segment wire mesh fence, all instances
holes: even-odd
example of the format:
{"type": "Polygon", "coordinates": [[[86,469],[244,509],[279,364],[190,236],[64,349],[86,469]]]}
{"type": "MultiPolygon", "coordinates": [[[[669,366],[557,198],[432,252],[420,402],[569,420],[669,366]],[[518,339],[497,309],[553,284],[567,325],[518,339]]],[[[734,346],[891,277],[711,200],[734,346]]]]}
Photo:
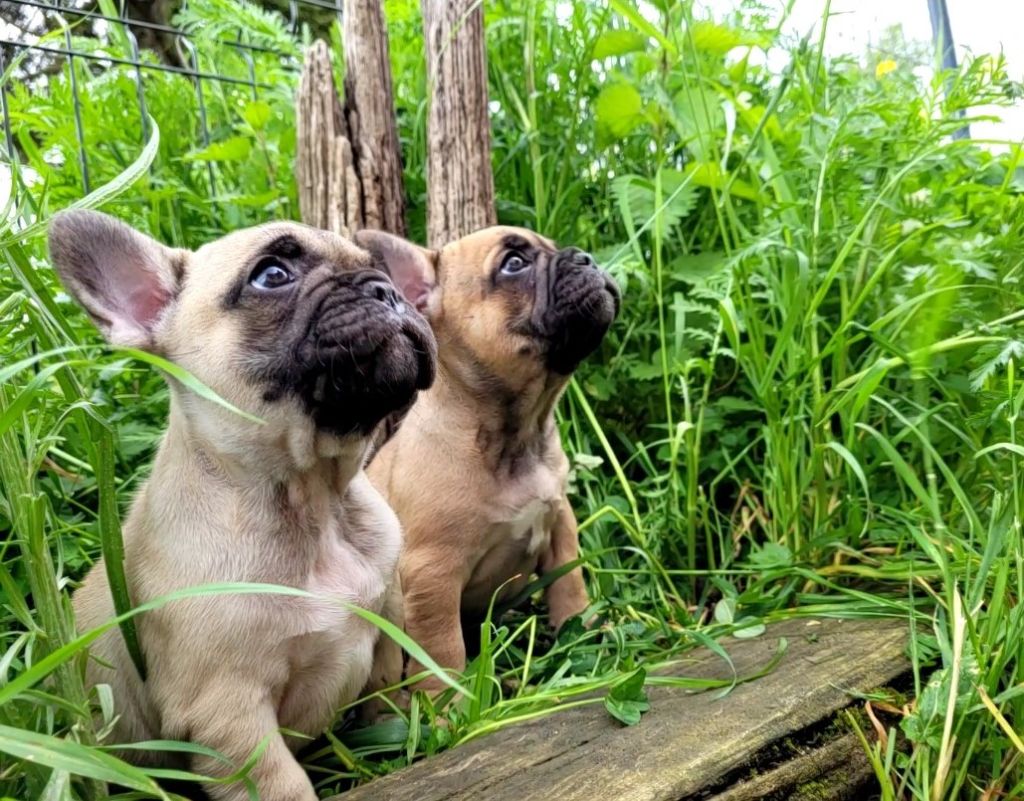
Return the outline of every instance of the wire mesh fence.
{"type": "MultiPolygon", "coordinates": [[[[262,5],[248,5],[232,31],[219,24],[215,35],[204,29],[203,19],[189,18],[188,0],[181,2],[167,22],[143,18],[148,10],[170,0],[0,0],[0,128],[3,138],[0,159],[12,166],[5,172],[14,182],[15,194],[26,189],[15,168],[39,145],[39,132],[68,124],[69,120],[45,120],[45,113],[32,114],[30,102],[15,102],[26,97],[59,93],[69,101],[71,129],[58,154],[48,153],[42,157],[74,160],[81,189],[88,194],[101,180],[94,163],[118,144],[98,130],[91,130],[91,120],[104,118],[104,128],[115,114],[124,130],[136,132],[140,145],[150,141],[152,118],[162,130],[165,121],[189,106],[197,122],[190,144],[204,149],[217,145],[210,109],[211,95],[224,106],[238,107],[239,98],[247,98],[262,115],[261,99],[269,92],[281,93],[301,71],[301,57],[294,43],[313,34],[326,35],[341,15],[340,0],[263,0],[262,5]],[[105,74],[133,84],[132,103],[119,102],[116,108],[86,109],[91,101],[82,85],[102,79],[105,74]],[[148,97],[156,80],[162,81],[161,99],[176,92],[181,102],[154,108],[148,97]],[[284,29],[291,35],[275,44],[273,31],[284,29]],[[213,51],[233,53],[234,58],[215,57],[213,51]],[[274,26],[263,26],[268,14],[275,17],[274,26]],[[181,85],[168,89],[167,81],[181,85]]],[[[204,172],[211,197],[229,189],[219,175],[217,153],[197,160],[197,169],[204,172]]]]}

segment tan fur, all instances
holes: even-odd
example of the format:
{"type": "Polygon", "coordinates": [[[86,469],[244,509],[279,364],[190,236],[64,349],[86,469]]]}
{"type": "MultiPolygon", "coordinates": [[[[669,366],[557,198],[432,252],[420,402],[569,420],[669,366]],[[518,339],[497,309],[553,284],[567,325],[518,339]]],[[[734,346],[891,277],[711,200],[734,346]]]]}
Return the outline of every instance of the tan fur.
{"type": "MultiPolygon", "coordinates": [[[[287,232],[343,269],[367,263],[367,254],[341,238],[293,224],[276,223],[230,235],[193,253],[163,249],[142,237],[139,247],[185,271],[183,288],[153,330],[150,348],[180,364],[234,405],[266,420],[261,426],[200,397],[171,380],[171,419],[148,479],[135,500],[125,524],[125,565],[136,605],[184,588],[219,582],[263,582],[308,590],[313,597],[277,595],[211,595],[176,601],[136,618],[150,674],[141,683],[118,631],[109,632],[94,645],[88,667],[89,684],[111,684],[119,718],[111,742],[183,738],[213,748],[241,766],[263,741],[270,741],[252,773],[262,801],[315,801],[317,795],[291,750],[303,741],[280,735],[281,727],[314,737],[328,725],[339,706],[355,698],[369,675],[377,629],[339,606],[337,599],[380,611],[397,563],[400,544],[399,522],[360,469],[367,446],[365,438],[319,434],[296,400],[264,401],[259,388],[238,377],[248,352],[236,316],[224,313],[219,300],[264,243],[287,232]]],[[[96,565],[73,598],[80,630],[86,631],[112,618],[113,611],[103,563],[96,565]]],[[[235,769],[210,758],[193,758],[191,770],[219,777],[235,769]]],[[[213,798],[237,801],[249,798],[244,785],[210,785],[213,798]]],[[[56,262],[60,247],[70,233],[63,229],[52,238],[56,262]]],[[[79,287],[85,306],[91,297],[79,287]]],[[[75,290],[73,273],[64,278],[75,290]]]]}
{"type": "MultiPolygon", "coordinates": [[[[551,251],[554,246],[533,232],[495,226],[444,247],[439,253],[419,252],[432,264],[437,282],[422,305],[438,340],[439,370],[433,389],[420,395],[397,432],[372,461],[367,472],[401,519],[405,540],[400,565],[406,631],[442,666],[462,671],[466,658],[460,615],[482,618],[496,590],[503,601],[517,594],[535,573],[548,572],[577,559],[578,545],[575,519],[565,493],[568,465],[554,424],[553,409],[568,379],[548,371],[532,338],[508,332],[508,321],[529,312],[530,300],[487,290],[505,234],[516,233],[551,251]],[[502,392],[495,392],[481,376],[489,373],[500,378],[502,392]],[[508,395],[516,399],[516,416],[509,418],[508,395]]],[[[587,608],[588,598],[579,567],[549,585],[546,594],[554,627],[587,608]]],[[[442,686],[431,678],[423,686],[437,690],[442,686]]],[[[422,668],[413,662],[409,674],[422,668]]],[[[391,648],[382,640],[379,650],[391,648]]]]}

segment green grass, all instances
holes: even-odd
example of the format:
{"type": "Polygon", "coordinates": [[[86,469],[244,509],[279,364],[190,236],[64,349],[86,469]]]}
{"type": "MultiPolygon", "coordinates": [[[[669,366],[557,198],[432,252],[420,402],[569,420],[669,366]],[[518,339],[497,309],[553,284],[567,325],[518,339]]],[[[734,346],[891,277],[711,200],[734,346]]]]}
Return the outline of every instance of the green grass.
{"type": "MultiPolygon", "coordinates": [[[[597,4],[496,0],[486,5],[498,217],[594,251],[624,286],[624,313],[601,349],[578,373],[559,408],[590,589],[605,625],[590,630],[572,624],[554,640],[532,608],[481,628],[482,653],[461,679],[473,698],[441,711],[417,696],[409,713],[367,730],[338,729],[312,745],[303,760],[326,793],[511,724],[586,703],[632,721],[642,705],[636,677],[720,636],[758,636],[762,626],[795,614],[906,619],[917,698],[909,716],[889,723],[908,751],[869,746],[881,798],[931,800],[1024,795],[1022,725],[1024,442],[1021,438],[1024,246],[1024,167],[1021,148],[950,138],[977,106],[1018,102],[1023,88],[1008,78],[999,57],[982,57],[926,83],[913,70],[932,57],[891,35],[862,59],[825,57],[822,35],[795,40],[780,33],[780,16],[748,3],[742,13],[696,20],[688,2],[652,3],[642,15],[626,0],[597,4]],[[785,70],[773,75],[756,57],[767,46],[786,52],[785,70]]],[[[118,763],[105,748],[110,699],[84,691],[67,595],[117,533],[117,517],[145,472],[166,413],[166,391],[152,366],[100,346],[95,332],[57,287],[37,231],[21,229],[82,198],[66,69],[41,91],[15,86],[10,105],[27,186],[1,222],[0,315],[0,616],[0,798],[101,799],[100,780],[115,776],[139,798],[156,797],[151,774],[118,763]]],[[[200,141],[195,93],[183,78],[156,75],[146,78],[147,106],[160,130],[159,144],[145,152],[131,72],[79,73],[94,185],[114,181],[103,207],[173,244],[193,246],[232,227],[297,214],[291,177],[294,74],[268,56],[254,65],[271,90],[205,86],[212,147],[200,141]]],[[[426,100],[417,1],[387,3],[412,235],[423,238],[426,100]]],[[[191,0],[187,20],[211,69],[245,76],[249,67],[216,39],[243,18],[253,40],[298,54],[301,48],[278,17],[229,0],[191,0]]],[[[78,44],[113,51],[128,46],[115,38],[78,44]]]]}

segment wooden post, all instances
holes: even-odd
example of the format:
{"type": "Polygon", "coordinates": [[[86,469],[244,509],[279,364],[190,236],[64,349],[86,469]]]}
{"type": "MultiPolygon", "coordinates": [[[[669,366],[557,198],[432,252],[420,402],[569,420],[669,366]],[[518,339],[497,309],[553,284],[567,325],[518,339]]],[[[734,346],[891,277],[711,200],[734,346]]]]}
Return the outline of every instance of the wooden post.
{"type": "Polygon", "coordinates": [[[364,227],[384,230],[402,236],[406,234],[402,167],[394,105],[387,30],[380,0],[345,0],[343,12],[343,35],[346,63],[344,110],[350,133],[356,169],[362,184],[364,227]]]}
{"type": "Polygon", "coordinates": [[[379,228],[404,237],[406,231],[401,161],[394,109],[386,27],[379,0],[344,0],[343,35],[346,52],[345,103],[340,103],[333,78],[329,50],[324,41],[316,41],[307,52],[297,98],[297,149],[296,168],[301,216],[304,223],[348,236],[364,227],[379,228]]]}
{"type": "Polygon", "coordinates": [[[354,166],[348,129],[334,84],[328,46],[318,39],[309,49],[306,55],[297,98],[297,145],[296,170],[301,218],[306,224],[347,236],[362,226],[362,196],[354,166]]]}
{"type": "Polygon", "coordinates": [[[436,247],[496,222],[488,110],[487,77],[482,5],[478,0],[422,0],[429,93],[427,180],[428,190],[427,221],[428,245],[436,247]]]}

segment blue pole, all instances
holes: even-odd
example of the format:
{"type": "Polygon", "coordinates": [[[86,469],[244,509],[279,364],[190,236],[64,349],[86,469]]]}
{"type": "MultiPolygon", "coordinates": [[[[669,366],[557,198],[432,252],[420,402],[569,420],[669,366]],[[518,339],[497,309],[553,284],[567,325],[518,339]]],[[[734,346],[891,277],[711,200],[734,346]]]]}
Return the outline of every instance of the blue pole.
{"type": "MultiPolygon", "coordinates": [[[[950,71],[956,70],[957,66],[954,44],[947,7],[946,0],[928,0],[928,6],[931,25],[933,42],[940,58],[941,70],[950,71]]],[[[953,139],[964,139],[970,137],[969,126],[965,125],[953,132],[953,139]]],[[[953,77],[948,77],[946,81],[947,95],[953,83],[953,77]]],[[[963,110],[957,112],[957,116],[963,116],[963,110]]]]}

